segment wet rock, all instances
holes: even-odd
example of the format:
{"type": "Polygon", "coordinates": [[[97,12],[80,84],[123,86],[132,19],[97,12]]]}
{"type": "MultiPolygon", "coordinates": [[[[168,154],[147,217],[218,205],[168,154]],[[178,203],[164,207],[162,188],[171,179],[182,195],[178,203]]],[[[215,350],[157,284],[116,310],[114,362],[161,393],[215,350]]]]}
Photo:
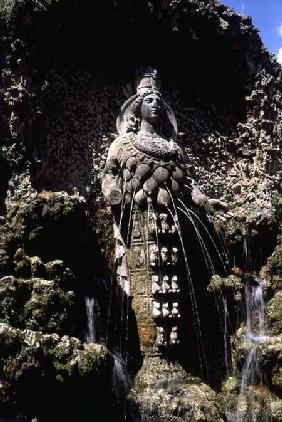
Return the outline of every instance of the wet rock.
{"type": "Polygon", "coordinates": [[[282,334],[282,291],[278,291],[274,296],[267,304],[266,311],[266,317],[268,328],[268,332],[272,335],[276,336],[282,334]]]}
{"type": "Polygon", "coordinates": [[[54,281],[41,279],[32,279],[32,283],[33,285],[30,298],[24,305],[24,319],[26,328],[33,330],[38,330],[47,333],[51,333],[55,332],[60,334],[67,333],[73,334],[73,328],[76,323],[72,316],[75,300],[75,295],[73,291],[63,291],[57,286],[56,286],[54,281]]]}
{"type": "MultiPolygon", "coordinates": [[[[161,48],[152,50],[160,71],[164,76],[164,91],[169,103],[174,105],[181,130],[180,140],[191,175],[197,182],[205,196],[228,202],[229,211],[211,217],[226,236],[226,242],[235,275],[242,276],[247,268],[243,252],[248,225],[259,234],[251,236],[255,261],[252,270],[258,273],[262,264],[261,277],[267,279],[267,312],[273,334],[280,333],[279,310],[281,283],[281,249],[266,262],[267,257],[272,254],[276,241],[275,223],[279,217],[279,195],[282,180],[280,148],[281,134],[281,68],[264,48],[251,20],[238,15],[225,5],[213,1],[163,2],[127,2],[104,2],[87,0],[80,3],[70,0],[67,8],[63,1],[27,2],[3,2],[0,19],[3,48],[2,73],[1,131],[5,145],[1,146],[1,167],[12,169],[13,179],[7,170],[0,181],[0,211],[8,214],[0,220],[0,273],[1,319],[17,326],[26,323],[21,317],[24,304],[28,302],[28,315],[36,315],[40,304],[40,297],[44,297],[40,319],[49,306],[53,288],[60,305],[70,300],[67,292],[86,279],[91,280],[100,256],[91,242],[86,249],[80,248],[91,236],[92,228],[87,227],[86,213],[92,217],[101,240],[101,249],[111,256],[112,236],[106,205],[101,205],[102,212],[93,211],[93,198],[99,200],[101,179],[108,148],[115,136],[115,120],[118,109],[130,90],[135,69],[131,65],[97,66],[97,48],[89,48],[85,34],[95,28],[119,27],[132,28],[132,22],[154,32],[161,26],[169,41],[171,34],[178,33],[177,41],[169,51],[183,52],[188,45],[192,45],[189,66],[163,66],[161,48]],[[209,78],[208,70],[192,53],[202,47],[214,58],[213,85],[207,85],[209,78]],[[80,49],[72,49],[70,63],[64,59],[66,52],[64,38],[73,46],[85,45],[86,57],[80,49]],[[34,278],[44,280],[30,301],[34,278]],[[79,276],[74,279],[73,267],[70,275],[65,274],[72,264],[79,276]],[[55,260],[63,260],[62,271],[56,269],[55,260]],[[187,74],[190,82],[187,90],[187,74]],[[87,263],[91,261],[92,271],[87,263]]],[[[191,403],[199,399],[196,406],[177,416],[178,406],[172,394],[158,395],[156,402],[170,406],[171,419],[205,420],[207,414],[216,415],[213,406],[209,409],[203,394],[213,403],[214,397],[210,390],[195,384],[191,390],[191,403]],[[198,405],[202,399],[203,409],[198,405]]],[[[13,381],[1,380],[1,404],[10,393],[12,398],[18,384],[17,372],[24,388],[28,385],[28,400],[33,399],[33,411],[38,410],[39,397],[31,390],[13,350],[17,345],[18,332],[10,330],[4,350],[14,358],[14,369],[7,372],[13,381]]],[[[36,356],[29,350],[25,358],[27,378],[32,381],[39,370],[40,345],[36,356]]],[[[79,401],[80,372],[69,388],[65,409],[79,401]]],[[[270,368],[276,365],[274,384],[280,386],[279,352],[274,350],[265,358],[270,368]]],[[[53,363],[45,369],[60,381],[61,373],[68,373],[63,357],[53,372],[53,363]]],[[[281,413],[279,401],[273,396],[271,403],[276,420],[281,413]]],[[[125,168],[135,171],[135,157],[124,157],[125,168]]],[[[140,180],[133,177],[131,194],[142,189],[140,180]]],[[[100,397],[93,392],[93,377],[88,387],[92,395],[87,404],[100,397]]],[[[239,288],[238,279],[218,282],[228,289],[226,283],[239,288]]],[[[70,350],[67,339],[56,350],[70,350]]],[[[51,385],[41,396],[50,400],[51,385]]],[[[107,37],[100,37],[101,51],[112,52],[102,46],[107,37]]],[[[136,49],[127,49],[127,64],[136,49]]],[[[25,340],[36,346],[36,341],[31,334],[25,340]]],[[[217,290],[217,281],[213,279],[211,288],[217,290]]],[[[240,356],[240,366],[245,361],[243,352],[240,356]]],[[[116,41],[112,36],[109,48],[116,41]]],[[[161,420],[159,407],[156,419],[161,420]]],[[[103,419],[108,420],[107,416],[103,408],[103,419]]],[[[123,45],[124,37],[116,45],[123,45]]],[[[102,383],[110,376],[106,373],[102,383]]]]}
{"type": "Polygon", "coordinates": [[[174,168],[176,169],[172,172],[172,176],[175,180],[180,181],[182,181],[184,178],[184,174],[183,170],[182,170],[179,168],[174,168]]]}
{"type": "Polygon", "coordinates": [[[46,274],[46,269],[44,264],[40,258],[36,256],[30,258],[31,272],[32,277],[44,277],[46,274]]]}
{"type": "MultiPolygon", "coordinates": [[[[102,396],[108,395],[109,400],[113,399],[108,381],[111,377],[114,359],[104,346],[94,344],[84,345],[77,338],[65,336],[61,337],[57,334],[43,334],[37,331],[15,329],[6,324],[0,324],[0,332],[1,356],[0,360],[1,370],[1,393],[2,399],[0,408],[3,413],[6,403],[16,398],[17,403],[12,410],[16,413],[21,405],[27,415],[32,416],[36,408],[39,419],[47,416],[52,419],[62,412],[58,407],[58,393],[62,403],[68,403],[64,410],[65,414],[69,414],[69,418],[72,418],[72,412],[76,413],[75,409],[70,400],[79,397],[84,401],[83,397],[90,385],[90,378],[93,391],[100,389],[102,396]],[[48,390],[48,400],[43,398],[48,390]],[[7,396],[13,392],[12,396],[7,396]]],[[[75,407],[78,404],[75,399],[75,407]]]]}
{"type": "Polygon", "coordinates": [[[142,420],[147,421],[156,420],[166,422],[172,421],[179,422],[185,420],[193,422],[208,421],[224,422],[224,417],[221,412],[216,393],[209,387],[197,378],[188,375],[176,364],[169,364],[156,358],[151,357],[146,359],[141,370],[138,375],[133,388],[133,396],[136,400],[141,412],[142,420]]]}

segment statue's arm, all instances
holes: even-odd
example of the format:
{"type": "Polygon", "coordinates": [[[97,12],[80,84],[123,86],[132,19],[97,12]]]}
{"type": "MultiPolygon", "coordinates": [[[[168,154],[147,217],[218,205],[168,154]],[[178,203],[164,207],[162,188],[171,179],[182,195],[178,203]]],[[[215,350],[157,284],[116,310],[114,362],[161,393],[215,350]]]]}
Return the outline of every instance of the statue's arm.
{"type": "Polygon", "coordinates": [[[194,184],[193,185],[191,196],[192,202],[196,205],[200,207],[202,207],[208,212],[223,211],[227,211],[228,209],[228,205],[224,202],[220,201],[219,199],[209,198],[201,192],[198,186],[194,184]]]}
{"type": "Polygon", "coordinates": [[[121,202],[122,198],[122,183],[120,173],[120,166],[118,158],[118,152],[119,144],[118,139],[111,144],[108,154],[104,171],[104,175],[102,181],[102,191],[104,195],[108,202],[112,205],[117,205],[121,202]]]}

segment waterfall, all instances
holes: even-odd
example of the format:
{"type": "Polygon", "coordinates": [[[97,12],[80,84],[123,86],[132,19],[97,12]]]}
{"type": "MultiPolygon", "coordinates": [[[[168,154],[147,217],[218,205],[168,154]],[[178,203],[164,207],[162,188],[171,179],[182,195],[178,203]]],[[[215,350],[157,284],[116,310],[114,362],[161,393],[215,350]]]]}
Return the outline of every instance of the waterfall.
{"type": "Polygon", "coordinates": [[[246,338],[251,342],[251,346],[248,351],[246,360],[242,372],[242,376],[240,392],[241,397],[244,395],[248,386],[258,382],[262,384],[262,375],[256,358],[256,354],[258,345],[264,342],[267,338],[265,335],[265,309],[263,295],[263,290],[259,280],[249,277],[246,283],[245,288],[246,316],[246,338]]]}
{"type": "Polygon", "coordinates": [[[118,403],[119,402],[125,398],[129,391],[130,387],[130,381],[125,362],[123,360],[119,355],[115,354],[114,355],[114,363],[112,375],[112,378],[113,390],[118,403]]]}
{"type": "MultiPolygon", "coordinates": [[[[252,415],[252,403],[248,404],[248,388],[253,385],[257,385],[262,384],[263,380],[261,369],[257,357],[257,347],[269,339],[269,337],[265,335],[265,308],[261,281],[257,278],[249,276],[246,281],[245,290],[246,322],[246,338],[251,344],[247,352],[245,363],[242,369],[241,382],[236,414],[231,415],[227,415],[230,422],[248,422],[257,420],[257,408],[252,415]]],[[[265,412],[264,421],[267,421],[267,413],[265,412]]]]}
{"type": "Polygon", "coordinates": [[[85,342],[88,344],[91,343],[95,343],[96,341],[95,325],[94,314],[95,300],[93,296],[85,296],[85,302],[87,321],[87,330],[85,338],[85,342]]]}

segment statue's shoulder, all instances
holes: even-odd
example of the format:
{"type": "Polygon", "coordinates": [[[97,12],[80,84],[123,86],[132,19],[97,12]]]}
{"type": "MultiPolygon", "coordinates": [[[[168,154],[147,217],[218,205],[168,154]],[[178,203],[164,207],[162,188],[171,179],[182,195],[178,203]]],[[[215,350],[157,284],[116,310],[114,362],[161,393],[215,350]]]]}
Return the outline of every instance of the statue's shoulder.
{"type": "Polygon", "coordinates": [[[136,135],[132,133],[124,134],[117,136],[113,142],[112,142],[111,146],[116,146],[120,147],[128,145],[132,143],[132,141],[136,135]]]}
{"type": "Polygon", "coordinates": [[[133,137],[137,135],[130,133],[127,134],[124,134],[120,135],[111,143],[108,156],[110,157],[113,156],[117,158],[118,159],[120,158],[123,151],[127,149],[132,145],[133,137]]]}

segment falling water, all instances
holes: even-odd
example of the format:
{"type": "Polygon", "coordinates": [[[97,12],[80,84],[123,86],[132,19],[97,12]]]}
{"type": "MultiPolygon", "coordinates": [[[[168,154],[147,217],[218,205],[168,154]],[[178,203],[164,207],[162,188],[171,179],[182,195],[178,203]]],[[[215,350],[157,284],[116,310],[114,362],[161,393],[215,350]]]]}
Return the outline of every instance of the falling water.
{"type": "Polygon", "coordinates": [[[265,336],[265,312],[262,286],[260,285],[259,280],[255,280],[256,284],[252,284],[252,279],[247,282],[245,287],[246,309],[247,313],[246,330],[246,337],[251,340],[258,340],[265,336]]]}
{"type": "Polygon", "coordinates": [[[199,354],[200,367],[202,378],[204,375],[204,367],[206,372],[206,375],[208,375],[207,360],[206,361],[205,349],[203,343],[203,339],[200,320],[193,282],[187,257],[185,249],[184,244],[182,233],[180,225],[176,206],[171,191],[167,188],[168,193],[169,193],[174,210],[174,214],[169,208],[167,208],[171,215],[173,220],[174,220],[176,229],[178,234],[181,245],[185,263],[188,284],[188,288],[193,312],[194,320],[195,331],[197,343],[199,354]]]}
{"type": "Polygon", "coordinates": [[[177,207],[180,211],[184,213],[192,225],[195,232],[201,248],[206,265],[207,269],[209,270],[210,274],[211,275],[215,274],[215,271],[212,260],[209,253],[204,241],[194,221],[191,217],[189,213],[187,208],[185,206],[186,212],[182,209],[183,208],[177,207]]]}
{"type": "Polygon", "coordinates": [[[265,335],[265,315],[263,294],[263,290],[261,284],[259,284],[259,280],[255,280],[255,284],[253,279],[249,278],[245,286],[246,316],[246,337],[251,343],[251,347],[249,348],[245,364],[242,371],[242,378],[241,383],[240,396],[244,396],[245,393],[248,386],[253,384],[259,380],[260,384],[262,381],[262,377],[256,357],[256,353],[258,345],[264,342],[267,338],[265,335]]]}
{"type": "Polygon", "coordinates": [[[179,203],[184,207],[185,207],[186,212],[189,214],[193,221],[193,217],[195,217],[207,235],[211,242],[219,258],[224,269],[226,274],[227,274],[227,272],[226,265],[222,256],[216,244],[209,231],[205,225],[201,220],[197,214],[190,209],[187,208],[183,201],[179,198],[178,199],[179,203]]]}
{"type": "MultiPolygon", "coordinates": [[[[247,410],[248,391],[248,387],[254,385],[262,384],[262,374],[259,363],[257,359],[257,350],[258,346],[270,338],[265,335],[265,311],[263,295],[263,289],[260,283],[260,280],[253,277],[248,277],[245,287],[246,320],[246,338],[250,341],[251,345],[247,352],[247,356],[242,371],[240,391],[235,418],[231,419],[237,422],[248,422],[253,420],[256,421],[256,415],[250,414],[250,409],[247,410]]],[[[267,420],[267,415],[265,415],[265,420],[267,420]]]]}
{"type": "Polygon", "coordinates": [[[132,214],[134,218],[135,216],[134,209],[134,197],[136,190],[135,188],[133,194],[133,195],[131,200],[129,218],[127,230],[126,242],[126,246],[129,247],[132,239],[130,237],[130,232],[132,235],[132,228],[134,224],[134,219],[133,217],[132,219],[132,214]]]}
{"type": "MultiPolygon", "coordinates": [[[[121,205],[121,209],[119,223],[119,229],[121,229],[122,222],[124,214],[124,212],[126,207],[125,194],[123,193],[122,198],[121,205]]],[[[124,182],[122,192],[124,192],[125,192],[125,184],[124,182]]]]}
{"type": "Polygon", "coordinates": [[[115,354],[114,357],[114,363],[112,375],[112,380],[113,390],[116,398],[119,403],[121,399],[125,398],[130,388],[130,381],[128,373],[126,367],[125,363],[121,357],[115,354]]]}
{"type": "Polygon", "coordinates": [[[87,319],[87,332],[85,337],[85,341],[87,344],[96,342],[95,323],[94,318],[94,314],[95,300],[93,296],[85,296],[86,313],[87,319]]]}
{"type": "MultiPolygon", "coordinates": [[[[211,241],[213,247],[219,258],[223,268],[227,275],[227,272],[224,260],[213,238],[209,231],[205,225],[197,215],[197,214],[187,207],[183,201],[178,197],[178,201],[184,209],[177,207],[180,211],[184,213],[192,225],[198,239],[202,251],[206,266],[210,273],[210,275],[215,275],[215,270],[214,265],[206,244],[197,227],[196,222],[197,222],[207,235],[209,240],[211,241]]],[[[225,360],[226,374],[228,374],[230,369],[230,364],[229,343],[229,332],[228,328],[229,316],[226,298],[223,295],[222,291],[220,290],[218,298],[216,291],[215,294],[215,300],[220,319],[221,328],[224,340],[224,352],[225,360]],[[222,314],[223,316],[223,323],[222,320],[222,314]]]]}
{"type": "Polygon", "coordinates": [[[229,349],[229,332],[228,328],[229,316],[226,296],[221,295],[221,297],[223,305],[223,311],[224,325],[223,329],[224,341],[224,351],[225,361],[226,375],[228,376],[230,372],[231,366],[231,361],[229,349]]]}

